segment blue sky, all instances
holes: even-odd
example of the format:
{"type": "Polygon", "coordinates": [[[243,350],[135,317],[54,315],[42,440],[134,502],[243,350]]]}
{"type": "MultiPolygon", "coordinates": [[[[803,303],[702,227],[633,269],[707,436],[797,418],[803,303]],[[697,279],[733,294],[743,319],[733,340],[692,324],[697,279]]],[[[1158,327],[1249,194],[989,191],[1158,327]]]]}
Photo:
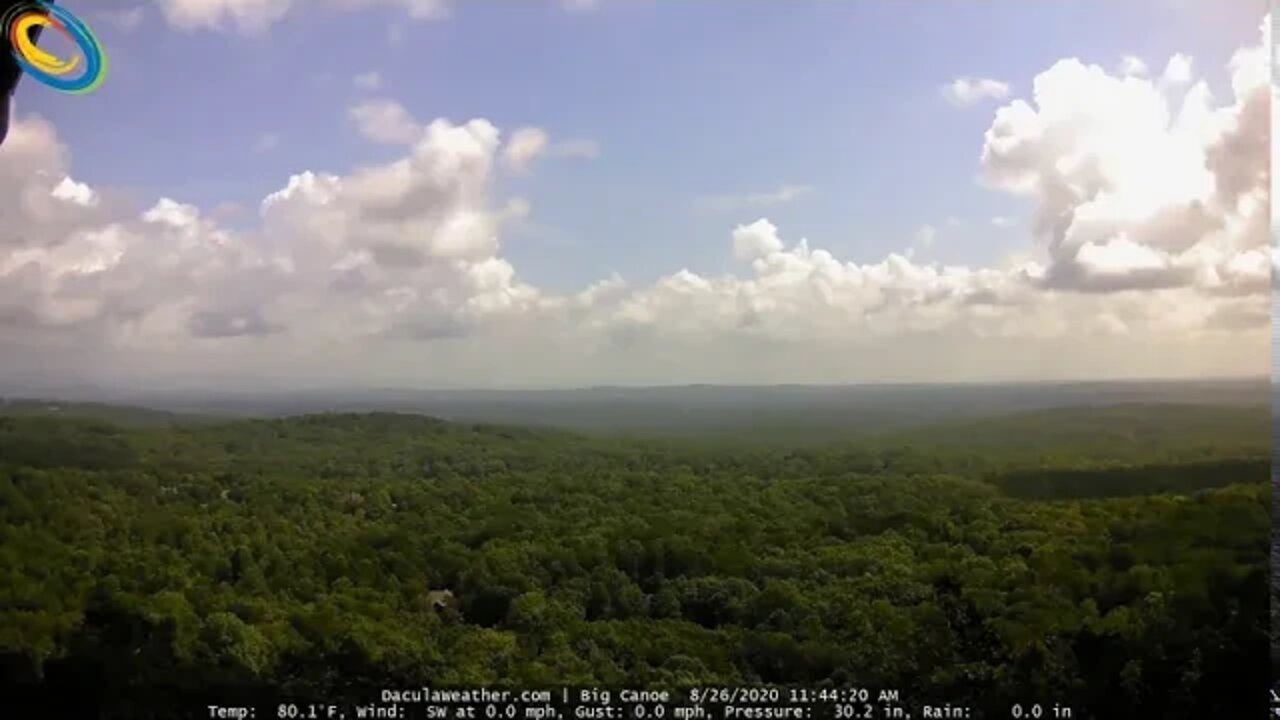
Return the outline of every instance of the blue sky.
{"type": "MultiPolygon", "coordinates": [[[[1176,51],[1211,59],[1226,58],[1256,32],[1247,3],[1187,3],[1166,0],[991,2],[980,11],[963,2],[673,2],[613,0],[589,12],[567,12],[553,3],[463,2],[444,20],[412,21],[391,8],[355,13],[325,11],[297,14],[261,35],[169,30],[155,11],[127,33],[100,19],[95,26],[112,60],[110,81],[93,97],[68,97],[28,85],[19,106],[49,116],[76,151],[76,174],[92,184],[111,183],[208,207],[229,201],[251,207],[301,168],[342,172],[395,154],[361,139],[343,111],[358,94],[351,77],[370,70],[382,76],[386,93],[420,118],[487,119],[506,131],[521,125],[543,126],[555,137],[589,138],[601,144],[598,160],[548,164],[535,180],[509,182],[502,190],[531,199],[537,229],[505,237],[505,250],[529,281],[565,291],[614,271],[641,282],[681,268],[712,273],[733,269],[726,237],[734,225],[768,213],[789,243],[804,237],[844,258],[867,263],[908,246],[920,225],[933,224],[940,234],[928,257],[950,263],[987,264],[1026,244],[1016,229],[993,229],[986,220],[994,215],[1027,216],[1025,203],[981,187],[974,181],[983,132],[990,125],[994,102],[959,111],[942,102],[937,88],[959,75],[1000,78],[1026,96],[1033,76],[1064,56],[1111,66],[1130,53],[1160,67],[1176,51]],[[708,209],[691,200],[697,196],[770,192],[785,184],[812,186],[813,191],[788,204],[760,209],[708,209]],[[270,152],[254,152],[258,137],[278,135],[280,145],[270,152]],[[388,28],[401,27],[401,42],[391,42],[388,28]]],[[[1212,62],[1210,79],[1219,88],[1226,79],[1221,62],[1212,62]]],[[[66,4],[92,20],[91,4],[66,4]]]]}
{"type": "Polygon", "coordinates": [[[597,0],[586,10],[560,0],[66,0],[97,31],[111,61],[111,76],[92,95],[67,97],[28,81],[20,88],[15,129],[0,152],[0,217],[17,217],[12,242],[0,236],[0,315],[35,324],[0,331],[33,373],[82,358],[114,357],[116,377],[190,373],[265,378],[360,378],[382,384],[446,385],[1016,379],[1254,373],[1266,365],[1260,287],[1268,287],[1272,262],[1261,229],[1269,207],[1268,101],[1259,31],[1264,3],[1191,0],[989,0],[597,0]],[[356,111],[374,101],[395,103],[408,114],[407,141],[380,142],[356,111]],[[518,131],[545,131],[550,143],[523,174],[507,165],[518,131]],[[334,177],[296,187],[259,222],[262,200],[308,170],[334,177]],[[255,28],[217,21],[228,8],[271,16],[255,28]],[[446,16],[414,20],[411,10],[434,2],[448,8],[446,16]],[[627,285],[579,295],[617,272],[627,285]],[[60,211],[4,198],[52,198],[60,211]],[[1050,232],[1033,232],[1034,217],[1059,218],[1050,232]],[[967,78],[969,103],[945,92],[967,78]],[[531,210],[522,220],[505,208],[516,198],[531,210]],[[1165,72],[1176,53],[1194,62],[1165,72]],[[355,82],[372,72],[376,88],[355,82]]]}

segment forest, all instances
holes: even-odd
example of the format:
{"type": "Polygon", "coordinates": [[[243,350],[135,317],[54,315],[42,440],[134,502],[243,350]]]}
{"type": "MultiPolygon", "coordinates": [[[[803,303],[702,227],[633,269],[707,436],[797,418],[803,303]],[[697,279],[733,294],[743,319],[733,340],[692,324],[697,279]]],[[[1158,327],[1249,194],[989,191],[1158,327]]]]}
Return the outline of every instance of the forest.
{"type": "Polygon", "coordinates": [[[305,697],[362,700],[383,686],[545,686],[678,687],[698,684],[895,687],[906,697],[971,705],[977,717],[1001,717],[1012,702],[1070,702],[1079,718],[1184,718],[1261,716],[1270,672],[1268,604],[1270,418],[1266,406],[1134,405],[1050,409],[791,445],[731,438],[592,435],[387,413],[325,413],[275,419],[128,422],[105,413],[0,413],[0,698],[42,701],[52,716],[169,717],[208,698],[248,697],[269,687],[305,697]]]}

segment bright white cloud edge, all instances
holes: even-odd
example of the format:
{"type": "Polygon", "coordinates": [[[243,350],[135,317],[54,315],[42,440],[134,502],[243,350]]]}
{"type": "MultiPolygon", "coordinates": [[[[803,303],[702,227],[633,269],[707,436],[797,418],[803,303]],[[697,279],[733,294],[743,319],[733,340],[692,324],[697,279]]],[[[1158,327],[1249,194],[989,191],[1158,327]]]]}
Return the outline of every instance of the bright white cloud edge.
{"type": "Polygon", "coordinates": [[[221,383],[451,386],[682,382],[810,382],[1260,374],[1268,368],[1269,290],[1273,257],[1267,245],[1269,185],[1268,43],[1238,52],[1230,64],[1234,99],[1217,105],[1200,80],[1175,93],[1161,79],[1127,78],[1069,59],[1036,77],[1036,103],[1016,98],[998,109],[983,144],[980,170],[993,189],[1025,197],[1034,210],[1035,240],[1018,260],[984,269],[911,260],[909,249],[873,263],[846,262],[762,218],[741,223],[725,238],[742,271],[713,277],[683,269],[642,287],[611,276],[571,294],[552,292],[526,283],[501,251],[502,228],[534,211],[526,201],[495,197],[495,169],[515,156],[531,161],[554,144],[547,138],[523,154],[489,121],[420,123],[404,112],[360,125],[369,136],[406,147],[400,160],[344,175],[302,171],[262,202],[260,227],[241,232],[222,225],[216,214],[168,199],[136,209],[110,188],[91,188],[72,179],[70,153],[46,121],[21,118],[0,155],[0,215],[18,220],[0,240],[0,340],[6,347],[6,374],[55,374],[125,383],[221,383]]]}

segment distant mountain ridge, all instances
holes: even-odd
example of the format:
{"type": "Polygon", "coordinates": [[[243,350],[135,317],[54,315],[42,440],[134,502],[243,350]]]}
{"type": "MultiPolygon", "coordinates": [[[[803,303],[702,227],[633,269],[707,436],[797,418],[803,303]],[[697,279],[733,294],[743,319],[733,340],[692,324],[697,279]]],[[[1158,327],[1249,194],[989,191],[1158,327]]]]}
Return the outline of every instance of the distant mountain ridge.
{"type": "Polygon", "coordinates": [[[1265,407],[1272,396],[1267,378],[1250,380],[1142,381],[968,385],[828,385],[605,387],[559,390],[371,390],[253,393],[123,393],[108,398],[60,397],[58,401],[79,400],[105,413],[104,405],[134,407],[139,420],[150,422],[189,422],[214,418],[277,417],[323,412],[361,412],[384,411],[430,415],[448,420],[562,428],[579,431],[658,435],[740,435],[745,432],[791,440],[865,434],[963,419],[1001,416],[1054,408],[1160,404],[1265,407]]]}

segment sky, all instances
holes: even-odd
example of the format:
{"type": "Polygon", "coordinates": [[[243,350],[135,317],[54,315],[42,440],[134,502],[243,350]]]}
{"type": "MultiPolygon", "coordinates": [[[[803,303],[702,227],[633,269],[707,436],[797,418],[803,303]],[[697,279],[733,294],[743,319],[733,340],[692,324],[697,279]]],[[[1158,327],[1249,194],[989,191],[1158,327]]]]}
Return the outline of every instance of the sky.
{"type": "MultiPolygon", "coordinates": [[[[0,386],[40,381],[130,387],[526,387],[616,384],[983,381],[1262,375],[1269,370],[1270,42],[1264,2],[941,1],[413,0],[66,0],[95,31],[110,60],[109,77],[92,95],[64,95],[25,79],[0,163],[0,386]]],[[[59,56],[72,52],[48,37],[44,46],[59,56]]]]}

